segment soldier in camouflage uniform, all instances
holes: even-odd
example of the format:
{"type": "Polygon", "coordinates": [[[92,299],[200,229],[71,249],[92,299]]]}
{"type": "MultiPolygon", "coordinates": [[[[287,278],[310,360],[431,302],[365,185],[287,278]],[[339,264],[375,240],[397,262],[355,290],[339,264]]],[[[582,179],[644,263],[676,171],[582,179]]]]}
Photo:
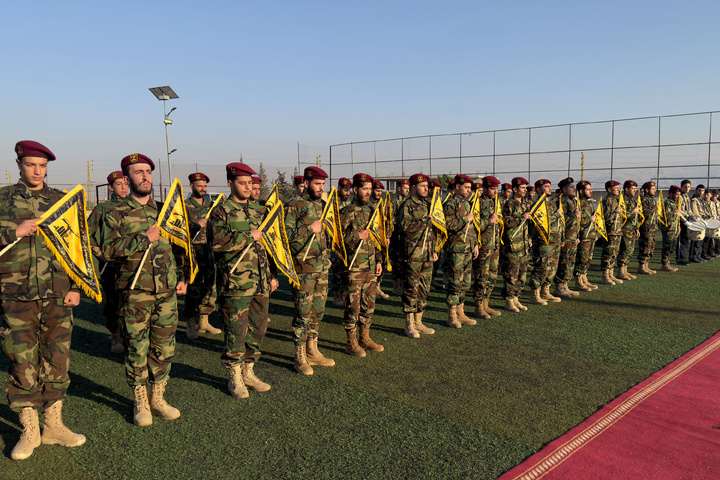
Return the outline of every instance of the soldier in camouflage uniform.
{"type": "Polygon", "coordinates": [[[327,174],[319,167],[307,167],[304,172],[304,192],[289,202],[285,211],[285,227],[293,260],[294,266],[299,278],[300,288],[293,287],[292,292],[296,313],[292,323],[295,352],[295,370],[304,375],[313,375],[312,365],[330,367],[335,365],[335,361],[324,356],[318,349],[318,336],[319,324],[323,318],[328,288],[328,274],[330,263],[326,234],[322,226],[322,215],[325,205],[322,195],[327,174]]]}
{"type": "MultiPolygon", "coordinates": [[[[385,189],[385,188],[381,181],[373,180],[372,192],[370,198],[370,203],[373,208],[377,208],[377,206],[380,202],[385,189]]],[[[386,268],[385,262],[381,255],[378,252],[378,257],[381,261],[383,265],[383,270],[376,280],[377,280],[376,295],[383,299],[388,299],[389,295],[383,292],[381,288],[385,268],[386,268]]],[[[381,215],[384,215],[384,212],[380,212],[381,215]]]]}
{"type": "Polygon", "coordinates": [[[664,271],[674,272],[678,270],[677,267],[671,266],[670,259],[672,253],[676,248],[680,231],[679,204],[682,191],[680,186],[672,185],[669,190],[668,196],[664,201],[665,216],[660,224],[663,241],[661,257],[662,269],[664,271]]]}
{"type": "Polygon", "coordinates": [[[113,262],[109,262],[102,257],[100,247],[101,221],[106,211],[115,207],[119,201],[127,197],[128,183],[121,171],[115,171],[107,176],[110,199],[104,202],[98,203],[87,219],[91,249],[94,256],[99,259],[100,271],[100,281],[103,291],[104,307],[103,312],[106,328],[111,332],[111,352],[118,354],[124,352],[122,336],[122,329],[119,323],[118,311],[120,298],[119,293],[115,288],[117,271],[117,265],[113,262]]]}
{"type": "Polygon", "coordinates": [[[473,291],[476,306],[473,316],[488,319],[492,316],[499,316],[500,312],[489,308],[489,300],[497,279],[499,265],[501,238],[501,229],[499,223],[499,217],[495,210],[498,193],[499,180],[493,176],[485,176],[482,181],[482,194],[479,199],[479,218],[475,219],[477,226],[480,230],[479,254],[473,261],[474,280],[473,291]]]}
{"type": "Polygon", "coordinates": [[[61,416],[63,403],[70,380],[68,374],[71,337],[73,327],[72,307],[79,305],[80,293],[37,230],[39,218],[64,196],[63,192],[49,187],[44,182],[49,161],[56,160],[51,151],[37,142],[21,141],[14,146],[21,179],[16,185],[0,188],[0,250],[10,246],[0,259],[0,296],[2,303],[0,310],[0,336],[3,351],[9,361],[9,374],[5,388],[10,408],[18,414],[23,430],[21,437],[10,453],[13,460],[27,459],[41,443],[75,447],[85,443],[85,436],[74,433],[64,426],[61,416]],[[44,409],[45,420],[41,436],[39,425],[39,412],[44,409]]]}
{"type": "Polygon", "coordinates": [[[370,200],[374,179],[367,174],[359,173],[353,176],[354,198],[350,205],[344,207],[340,214],[340,220],[344,237],[345,249],[354,261],[346,267],[342,264],[343,296],[345,304],[344,325],[348,339],[345,350],[350,356],[365,357],[367,351],[383,352],[385,347],[374,342],[370,337],[370,329],[375,306],[375,293],[377,286],[377,279],[382,271],[381,255],[375,244],[367,227],[374,210],[370,200]],[[359,342],[357,335],[358,325],[360,332],[359,342]]]}
{"type": "Polygon", "coordinates": [[[429,180],[428,176],[421,174],[414,174],[410,179],[411,195],[404,201],[395,218],[395,230],[398,234],[398,255],[404,279],[402,301],[406,318],[405,335],[411,338],[419,338],[420,334],[434,334],[434,330],[425,326],[422,322],[422,317],[427,301],[433,268],[433,263],[438,259],[435,234],[430,213],[429,180]]]}
{"type": "Polygon", "coordinates": [[[622,194],[625,202],[625,213],[626,217],[622,226],[622,233],[619,251],[617,260],[620,272],[618,278],[625,280],[632,280],[638,278],[628,272],[628,265],[635,248],[636,241],[639,236],[640,215],[642,208],[639,204],[637,193],[637,183],[631,180],[628,180],[624,182],[622,194]]]}
{"type": "Polygon", "coordinates": [[[473,220],[472,206],[468,200],[470,195],[473,182],[467,175],[457,174],[454,180],[455,190],[444,206],[444,210],[448,239],[445,245],[446,258],[444,269],[447,273],[448,279],[448,285],[446,291],[446,301],[449,311],[448,326],[455,328],[461,328],[463,324],[468,325],[474,325],[478,322],[466,316],[464,309],[465,296],[472,284],[472,260],[478,257],[477,233],[473,220]]]}
{"type": "Polygon", "coordinates": [[[255,375],[254,366],[261,354],[260,347],[267,329],[269,296],[278,286],[278,281],[274,277],[266,250],[261,240],[260,227],[267,209],[252,200],[253,170],[244,163],[231,163],[226,166],[227,180],[232,196],[212,211],[208,225],[208,242],[215,254],[218,262],[220,297],[220,310],[223,318],[225,350],[220,359],[229,373],[228,391],[235,398],[245,398],[249,396],[248,389],[264,393],[272,388],[255,375]]]}
{"type": "Polygon", "coordinates": [[[186,280],[190,277],[189,264],[186,260],[184,251],[161,236],[157,223],[162,204],[152,199],[152,173],[155,164],[143,154],[131,154],[122,159],[121,167],[130,184],[130,194],[103,217],[101,252],[105,259],[120,262],[117,286],[121,293],[120,319],[123,329],[126,350],[125,361],[126,379],[134,394],[134,425],[145,426],[152,424],[152,414],[170,420],[178,418],[181,412],[166,403],[164,395],[175,347],[175,334],[178,322],[177,295],[184,295],[187,290],[186,280]],[[151,396],[148,402],[146,383],[151,384],[151,396]],[[133,285],[138,270],[137,282],[133,285]]]}
{"type": "MultiPolygon", "coordinates": [[[[335,252],[331,252],[331,260],[332,264],[330,272],[333,291],[333,305],[339,307],[344,307],[344,302],[342,296],[342,289],[341,270],[345,267],[342,261],[335,252]]],[[[338,206],[340,211],[351,203],[350,198],[352,185],[352,181],[345,177],[341,177],[338,182],[337,192],[338,198],[338,206]]]]}
{"type": "Polygon", "coordinates": [[[623,281],[615,277],[613,273],[620,245],[622,232],[621,228],[623,219],[622,216],[622,209],[619,203],[620,187],[617,181],[611,180],[605,183],[605,187],[607,194],[602,200],[605,227],[606,229],[607,241],[603,248],[601,262],[602,277],[601,283],[607,285],[621,284],[623,281]]]}
{"type": "Polygon", "coordinates": [[[185,316],[187,324],[186,337],[191,340],[197,339],[199,333],[218,334],[222,331],[214,327],[209,322],[209,317],[215,309],[216,295],[216,273],[212,250],[207,241],[207,215],[213,203],[210,198],[206,196],[209,177],[201,172],[197,172],[189,175],[191,194],[186,201],[190,233],[194,252],[198,267],[198,272],[192,284],[188,286],[185,302],[185,316]]]}
{"type": "Polygon", "coordinates": [[[559,209],[564,215],[564,241],[560,253],[557,272],[554,279],[556,289],[553,294],[564,298],[580,295],[577,291],[568,289],[568,282],[572,280],[577,256],[580,211],[578,207],[578,201],[576,188],[572,177],[567,177],[559,182],[559,186],[562,192],[557,201],[560,208],[559,209]]]}
{"type": "Polygon", "coordinates": [[[587,273],[593,257],[595,243],[597,238],[597,234],[595,228],[596,217],[594,208],[591,202],[592,196],[592,186],[590,182],[586,181],[582,181],[578,183],[577,188],[580,199],[580,207],[581,215],[579,221],[577,256],[574,273],[576,284],[574,289],[580,291],[589,291],[599,288],[587,281],[587,273]]]}
{"type": "MultiPolygon", "coordinates": [[[[396,295],[401,296],[403,292],[403,281],[402,272],[399,271],[401,264],[398,260],[398,256],[397,239],[400,232],[394,231],[393,232],[389,249],[389,253],[392,270],[393,280],[393,291],[396,295]]],[[[410,189],[409,179],[399,179],[397,187],[397,193],[392,202],[392,211],[396,216],[402,204],[408,197],[410,189]]]]}
{"type": "Polygon", "coordinates": [[[528,182],[524,177],[516,177],[512,179],[513,196],[505,202],[502,208],[502,213],[504,224],[501,255],[501,270],[504,280],[502,295],[506,302],[505,309],[516,313],[521,310],[528,310],[518,300],[526,280],[526,271],[530,256],[530,250],[532,243],[528,234],[528,223],[530,219],[530,213],[526,211],[523,198],[526,194],[528,182]]]}
{"type": "Polygon", "coordinates": [[[305,189],[304,176],[302,175],[298,175],[294,177],[294,187],[296,196],[301,196],[303,193],[305,189]]]}
{"type": "MultiPolygon", "coordinates": [[[[506,201],[513,197],[513,188],[512,184],[508,183],[503,183],[502,186],[500,200],[499,198],[500,204],[500,208],[502,209],[506,201]]],[[[526,202],[525,197],[523,197],[523,202],[526,202]]]]}
{"type": "Polygon", "coordinates": [[[658,273],[654,270],[650,269],[648,264],[652,258],[655,248],[658,225],[657,212],[657,205],[654,197],[656,193],[656,183],[651,181],[643,184],[642,189],[642,194],[640,198],[639,205],[641,207],[645,220],[640,226],[639,231],[640,235],[639,238],[638,261],[639,265],[637,273],[640,274],[652,275],[658,273]]]}
{"type": "Polygon", "coordinates": [[[547,238],[542,235],[538,227],[532,228],[532,253],[533,269],[530,279],[531,293],[530,304],[547,305],[547,302],[560,302],[559,298],[550,293],[550,285],[556,275],[564,234],[564,214],[558,207],[557,199],[549,197],[552,193],[552,186],[549,179],[540,179],[535,182],[536,189],[541,196],[544,192],[546,198],[542,201],[547,202],[547,209],[549,220],[549,230],[547,238]]]}
{"type": "Polygon", "coordinates": [[[536,189],[533,185],[528,185],[526,197],[527,203],[531,208],[533,206],[537,198],[537,194],[536,189]]]}

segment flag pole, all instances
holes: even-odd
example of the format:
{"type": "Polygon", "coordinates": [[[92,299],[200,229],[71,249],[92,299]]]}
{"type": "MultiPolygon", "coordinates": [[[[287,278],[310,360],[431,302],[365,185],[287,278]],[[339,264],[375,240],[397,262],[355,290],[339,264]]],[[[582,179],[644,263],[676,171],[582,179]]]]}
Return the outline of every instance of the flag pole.
{"type": "Polygon", "coordinates": [[[303,257],[303,261],[304,263],[306,259],[313,241],[314,241],[316,234],[314,233],[311,238],[310,242],[308,244],[307,248],[305,249],[305,253],[303,257]]]}
{"type": "Polygon", "coordinates": [[[8,245],[1,251],[0,252],[0,256],[1,256],[8,250],[13,246],[19,242],[23,237],[19,237],[12,243],[8,245]]]}
{"type": "Polygon", "coordinates": [[[424,254],[424,252],[426,245],[426,241],[429,230],[430,227],[427,227],[425,231],[423,242],[423,246],[421,254],[424,254]]]}
{"type": "Polygon", "coordinates": [[[232,275],[239,264],[242,260],[249,249],[252,245],[253,244],[249,244],[243,251],[240,256],[236,262],[233,266],[229,274],[232,275]]]}
{"type": "Polygon", "coordinates": [[[356,250],[352,260],[348,269],[351,269],[358,254],[364,240],[362,239],[361,239],[356,250]]]}
{"type": "Polygon", "coordinates": [[[132,283],[129,290],[133,290],[135,286],[140,274],[145,261],[150,251],[151,246],[145,253],[142,258],[141,262],[137,270],[132,283]]]}

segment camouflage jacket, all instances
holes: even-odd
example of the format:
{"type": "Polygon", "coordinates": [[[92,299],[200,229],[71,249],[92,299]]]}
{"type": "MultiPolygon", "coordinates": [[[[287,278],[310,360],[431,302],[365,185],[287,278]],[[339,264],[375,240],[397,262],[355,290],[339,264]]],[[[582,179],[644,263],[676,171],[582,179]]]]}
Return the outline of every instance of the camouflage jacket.
{"type": "Polygon", "coordinates": [[[527,210],[522,198],[519,199],[512,197],[503,203],[502,212],[504,224],[503,243],[505,251],[515,254],[524,255],[528,254],[530,246],[530,239],[528,233],[528,224],[531,220],[526,220],[523,215],[527,210]]]}
{"type": "Polygon", "coordinates": [[[579,221],[579,226],[578,237],[580,241],[589,240],[597,240],[597,235],[595,225],[592,218],[595,213],[595,209],[591,202],[587,199],[581,197],[580,204],[581,215],[579,221]]]}
{"type": "MultiPolygon", "coordinates": [[[[366,229],[369,221],[374,209],[370,204],[364,205],[357,200],[353,200],[350,204],[342,209],[340,213],[340,220],[344,237],[345,248],[348,255],[348,267],[360,243],[359,232],[366,229]]],[[[374,271],[377,263],[380,263],[381,259],[374,242],[371,237],[363,241],[350,271],[374,271]]],[[[345,266],[341,264],[341,268],[348,270],[345,266]]]]}
{"type": "MultiPolygon", "coordinates": [[[[55,256],[46,245],[44,238],[39,232],[35,235],[25,236],[0,257],[0,295],[3,300],[18,301],[32,301],[50,298],[64,298],[69,291],[79,292],[55,256]]],[[[0,250],[18,239],[14,231],[23,221],[38,218],[62,198],[65,194],[44,184],[42,190],[31,190],[21,180],[17,184],[0,189],[0,250]]]]}
{"type": "Polygon", "coordinates": [[[486,250],[495,250],[500,247],[501,231],[499,222],[490,223],[490,218],[495,211],[495,201],[484,194],[480,196],[479,203],[480,214],[477,222],[480,228],[481,243],[480,248],[486,250]]]}
{"type": "Polygon", "coordinates": [[[401,197],[403,196],[396,195],[396,198],[392,201],[393,207],[393,212],[398,212],[401,207],[402,203],[410,196],[401,197]]]}
{"type": "Polygon", "coordinates": [[[668,232],[672,235],[676,235],[679,231],[679,225],[678,202],[673,200],[669,198],[664,199],[665,211],[665,217],[667,225],[661,223],[659,224],[661,231],[668,232]]]}
{"type": "Polygon", "coordinates": [[[403,261],[432,262],[436,248],[436,238],[430,215],[430,200],[429,196],[423,199],[410,195],[398,211],[395,220],[395,231],[398,236],[398,251],[403,261]],[[423,250],[423,241],[425,246],[423,250]]]}
{"type": "Polygon", "coordinates": [[[443,206],[446,222],[448,238],[444,248],[449,252],[462,253],[472,253],[475,246],[477,246],[477,233],[472,220],[467,220],[466,217],[471,211],[471,205],[468,200],[459,195],[452,195],[443,206]]]}
{"type": "Polygon", "coordinates": [[[163,203],[155,202],[151,197],[144,206],[129,194],[126,198],[119,201],[115,208],[107,211],[101,221],[102,239],[101,251],[103,258],[119,261],[117,284],[118,290],[129,290],[137,270],[142,269],[134,289],[154,293],[163,293],[174,290],[179,281],[189,281],[189,265],[183,249],[173,244],[161,236],[157,242],[151,244],[146,234],[147,229],[156,223],[163,203]],[[141,266],[142,259],[149,248],[150,252],[141,266]]]}
{"type": "Polygon", "coordinates": [[[565,226],[564,237],[564,241],[574,241],[578,239],[579,229],[579,217],[575,215],[578,210],[577,200],[575,196],[562,195],[559,201],[562,205],[562,211],[564,215],[564,228],[565,226]]]}
{"type": "Polygon", "coordinates": [[[347,200],[341,201],[338,196],[338,209],[341,210],[351,204],[353,196],[351,195],[350,195],[347,200]]]}
{"type": "Polygon", "coordinates": [[[248,296],[270,293],[270,282],[274,276],[274,270],[262,241],[256,242],[250,233],[251,230],[259,229],[267,209],[254,202],[241,203],[231,197],[213,209],[209,219],[207,232],[208,242],[214,252],[219,275],[218,286],[222,295],[233,296],[248,296]],[[230,273],[242,254],[243,258],[232,273],[230,273]]]}
{"type": "Polygon", "coordinates": [[[116,207],[118,203],[122,198],[112,194],[110,199],[104,202],[98,203],[89,216],[87,221],[88,221],[89,236],[91,249],[93,255],[104,262],[107,262],[107,259],[103,258],[100,246],[102,243],[101,233],[102,235],[102,220],[108,210],[116,207]]]}
{"type": "Polygon", "coordinates": [[[297,273],[310,273],[321,272],[328,268],[329,258],[325,229],[321,229],[320,233],[313,235],[311,224],[316,221],[321,221],[325,201],[321,199],[311,201],[307,192],[303,192],[301,196],[294,197],[287,205],[285,209],[285,228],[295,268],[297,273]],[[309,245],[309,250],[305,261],[302,260],[309,245]]]}
{"type": "Polygon", "coordinates": [[[657,206],[655,198],[647,195],[640,197],[641,210],[643,213],[645,220],[640,227],[641,234],[654,234],[657,230],[658,226],[657,215],[657,206]]]}
{"type": "Polygon", "coordinates": [[[605,224],[607,235],[620,235],[623,218],[619,210],[619,196],[613,195],[609,194],[602,199],[605,224]]]}
{"type": "Polygon", "coordinates": [[[631,232],[637,231],[641,220],[639,213],[632,212],[638,205],[638,195],[630,197],[623,192],[619,194],[624,196],[627,217],[624,222],[622,226],[622,231],[626,233],[631,232]]]}
{"type": "Polygon", "coordinates": [[[188,215],[190,235],[192,239],[194,237],[193,245],[201,245],[207,243],[207,236],[206,227],[202,229],[197,222],[205,217],[213,203],[208,197],[204,198],[202,204],[194,197],[192,195],[187,198],[185,202],[188,215]]]}

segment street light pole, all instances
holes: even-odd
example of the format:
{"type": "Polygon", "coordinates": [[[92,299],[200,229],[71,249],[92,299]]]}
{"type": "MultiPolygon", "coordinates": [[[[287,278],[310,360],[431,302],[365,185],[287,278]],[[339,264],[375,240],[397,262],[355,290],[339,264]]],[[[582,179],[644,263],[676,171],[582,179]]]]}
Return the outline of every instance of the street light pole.
{"type": "Polygon", "coordinates": [[[166,150],[170,183],[172,183],[172,173],[170,156],[176,149],[170,151],[168,125],[172,125],[173,122],[168,117],[177,107],[173,107],[168,113],[166,109],[166,101],[179,98],[177,94],[168,86],[161,87],[154,87],[149,89],[157,99],[163,101],[164,117],[166,140],[166,150]]]}

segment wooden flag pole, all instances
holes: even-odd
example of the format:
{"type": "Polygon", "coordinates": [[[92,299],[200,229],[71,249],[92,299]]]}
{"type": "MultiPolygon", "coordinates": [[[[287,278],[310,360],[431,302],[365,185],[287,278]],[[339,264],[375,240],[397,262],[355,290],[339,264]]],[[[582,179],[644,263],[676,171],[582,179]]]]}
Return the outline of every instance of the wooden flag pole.
{"type": "Polygon", "coordinates": [[[245,255],[252,245],[253,244],[249,244],[243,251],[240,256],[236,262],[233,266],[230,272],[230,275],[232,275],[237,267],[244,257],[245,255]]]}
{"type": "Polygon", "coordinates": [[[19,237],[12,243],[8,245],[1,251],[0,252],[0,256],[1,256],[8,250],[13,246],[19,242],[23,237],[19,237]]]}
{"type": "Polygon", "coordinates": [[[305,253],[303,257],[303,261],[304,263],[306,259],[313,241],[314,241],[316,234],[313,234],[309,243],[305,251],[305,253]]]}
{"type": "Polygon", "coordinates": [[[145,261],[150,251],[151,247],[145,252],[145,253],[142,258],[141,262],[137,270],[132,283],[129,290],[133,290],[135,286],[140,274],[145,261]]]}
{"type": "Polygon", "coordinates": [[[421,254],[424,254],[425,249],[426,245],[426,241],[429,230],[430,227],[427,227],[425,231],[423,242],[423,246],[421,254]]]}
{"type": "Polygon", "coordinates": [[[348,269],[351,269],[357,256],[362,245],[364,241],[364,240],[361,239],[359,244],[358,245],[358,246],[348,269]]]}

